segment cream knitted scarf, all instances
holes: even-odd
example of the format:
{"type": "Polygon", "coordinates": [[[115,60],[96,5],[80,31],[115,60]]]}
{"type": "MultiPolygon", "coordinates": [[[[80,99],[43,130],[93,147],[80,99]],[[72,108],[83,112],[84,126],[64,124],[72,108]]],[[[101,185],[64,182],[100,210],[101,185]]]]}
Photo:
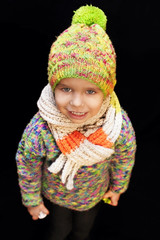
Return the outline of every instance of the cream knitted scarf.
{"type": "Polygon", "coordinates": [[[59,156],[51,165],[48,169],[51,172],[55,174],[61,172],[61,180],[68,190],[72,190],[74,187],[74,178],[78,170],[83,166],[90,166],[96,163],[103,161],[111,156],[114,152],[114,144],[120,134],[122,122],[121,108],[117,97],[114,91],[109,97],[104,100],[98,114],[88,120],[84,124],[79,124],[73,123],[64,115],[57,109],[55,101],[53,92],[49,84],[43,89],[43,90],[37,104],[39,109],[40,114],[44,120],[46,120],[56,142],[61,152],[59,156]]]}

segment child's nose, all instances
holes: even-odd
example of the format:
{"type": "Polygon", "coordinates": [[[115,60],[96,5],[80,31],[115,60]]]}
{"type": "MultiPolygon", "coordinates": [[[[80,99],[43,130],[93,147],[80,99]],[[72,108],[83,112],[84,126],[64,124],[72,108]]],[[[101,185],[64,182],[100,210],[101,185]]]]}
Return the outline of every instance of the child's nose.
{"type": "Polygon", "coordinates": [[[74,94],[72,97],[71,101],[70,102],[71,105],[75,107],[79,107],[84,105],[83,100],[83,96],[80,94],[74,94]]]}

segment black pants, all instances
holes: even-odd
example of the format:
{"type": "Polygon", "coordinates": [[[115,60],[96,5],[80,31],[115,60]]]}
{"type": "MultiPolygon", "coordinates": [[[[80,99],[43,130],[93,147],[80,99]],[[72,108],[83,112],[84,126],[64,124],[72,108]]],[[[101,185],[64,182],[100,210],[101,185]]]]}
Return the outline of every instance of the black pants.
{"type": "Polygon", "coordinates": [[[96,205],[96,206],[89,210],[80,212],[78,211],[71,210],[57,205],[53,205],[52,209],[50,209],[51,219],[51,225],[49,233],[47,238],[44,239],[49,240],[90,240],[89,235],[93,225],[100,206],[100,203],[96,205]]]}

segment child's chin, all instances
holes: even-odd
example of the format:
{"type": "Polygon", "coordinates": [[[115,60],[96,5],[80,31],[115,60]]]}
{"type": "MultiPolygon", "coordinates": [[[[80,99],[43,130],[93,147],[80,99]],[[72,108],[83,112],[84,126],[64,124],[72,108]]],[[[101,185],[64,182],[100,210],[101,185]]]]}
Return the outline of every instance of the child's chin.
{"type": "Polygon", "coordinates": [[[75,123],[78,124],[85,123],[87,119],[80,119],[82,120],[74,119],[69,119],[73,122],[71,123],[75,123]]]}

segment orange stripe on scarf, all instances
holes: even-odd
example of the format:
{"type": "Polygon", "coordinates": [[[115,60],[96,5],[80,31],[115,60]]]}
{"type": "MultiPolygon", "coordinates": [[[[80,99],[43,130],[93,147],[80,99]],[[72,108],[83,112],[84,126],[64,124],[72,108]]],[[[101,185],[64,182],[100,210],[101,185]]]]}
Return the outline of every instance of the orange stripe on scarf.
{"type": "Polygon", "coordinates": [[[72,151],[73,151],[78,147],[79,147],[81,142],[82,142],[86,139],[84,135],[77,131],[75,131],[71,133],[64,137],[65,138],[59,139],[57,141],[57,145],[58,145],[60,149],[63,154],[68,154],[72,151]]]}
{"type": "Polygon", "coordinates": [[[57,141],[57,145],[58,145],[60,149],[63,154],[70,154],[71,151],[73,151],[80,146],[81,143],[86,139],[92,143],[96,145],[98,145],[102,146],[106,148],[111,148],[113,145],[113,143],[108,140],[107,141],[107,136],[103,130],[102,128],[101,128],[96,131],[96,132],[92,134],[87,138],[84,135],[77,131],[75,131],[61,139],[58,139],[57,141]]]}
{"type": "Polygon", "coordinates": [[[97,131],[90,135],[87,139],[91,142],[96,145],[98,145],[102,146],[106,148],[111,148],[113,145],[113,143],[108,140],[107,141],[107,136],[103,130],[102,128],[99,128],[97,131]]]}

